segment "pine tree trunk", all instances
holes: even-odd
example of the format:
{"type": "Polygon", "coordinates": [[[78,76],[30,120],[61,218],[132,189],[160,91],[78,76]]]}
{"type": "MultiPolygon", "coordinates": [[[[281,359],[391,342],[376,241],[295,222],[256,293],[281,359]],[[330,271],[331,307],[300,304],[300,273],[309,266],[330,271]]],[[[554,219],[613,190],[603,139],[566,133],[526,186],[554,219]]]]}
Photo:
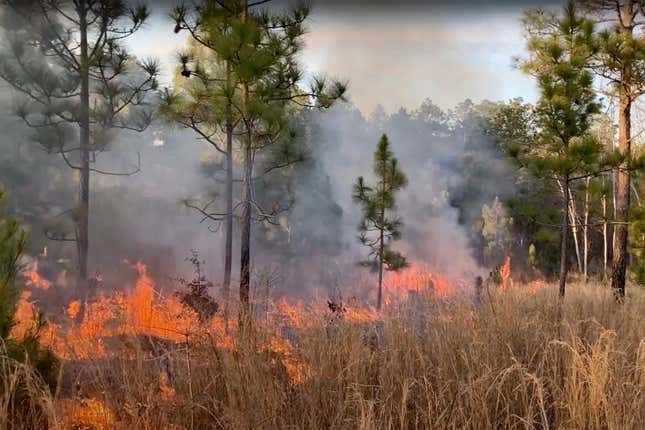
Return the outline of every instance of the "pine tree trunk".
{"type": "MultiPolygon", "coordinates": [[[[224,309],[223,307],[225,328],[228,329],[229,308],[232,265],[233,220],[233,132],[232,109],[230,101],[227,105],[226,118],[226,205],[225,228],[225,254],[224,277],[222,291],[223,295],[224,309]]],[[[227,71],[227,77],[231,74],[227,71]]]]}
{"type": "Polygon", "coordinates": [[[251,314],[250,299],[250,264],[251,247],[250,243],[251,231],[251,222],[252,208],[251,204],[252,194],[252,175],[253,163],[251,141],[251,132],[248,130],[244,151],[244,169],[245,171],[243,185],[244,189],[243,194],[243,206],[241,234],[240,287],[239,293],[240,299],[240,321],[243,325],[249,319],[251,314]]]}
{"type": "Polygon", "coordinates": [[[567,191],[569,194],[569,202],[570,220],[570,224],[574,241],[574,247],[576,255],[576,260],[579,274],[583,272],[583,268],[581,255],[580,246],[578,235],[578,218],[574,200],[570,190],[567,187],[567,191]]]}
{"type": "Polygon", "coordinates": [[[575,203],[571,195],[570,190],[568,184],[567,186],[563,185],[562,181],[557,181],[564,199],[566,197],[568,204],[566,212],[569,219],[569,225],[572,231],[572,235],[574,240],[574,245],[576,256],[576,260],[579,272],[582,274],[583,270],[578,237],[577,230],[577,216],[575,207],[575,203]]]}
{"type": "MultiPolygon", "coordinates": [[[[607,279],[608,265],[608,241],[609,237],[608,232],[607,205],[607,199],[604,190],[602,195],[601,200],[603,219],[603,230],[602,228],[603,236],[603,279],[606,280],[607,279]]],[[[603,175],[602,180],[603,190],[605,185],[605,178],[603,175]]]]}
{"type": "MultiPolygon", "coordinates": [[[[622,300],[625,294],[625,288],[628,251],[628,231],[630,200],[630,178],[629,167],[631,156],[631,137],[632,73],[632,66],[627,62],[622,67],[619,86],[619,130],[618,149],[620,154],[625,158],[617,170],[615,216],[611,288],[617,300],[622,300]]],[[[622,11],[618,11],[621,18],[621,31],[632,38],[634,29],[633,17],[634,1],[626,0],[622,7],[622,11]]]]}
{"type": "MultiPolygon", "coordinates": [[[[612,276],[611,287],[617,299],[621,300],[625,294],[627,259],[628,231],[630,200],[630,175],[628,169],[631,156],[631,97],[625,89],[621,87],[619,99],[619,135],[618,150],[626,158],[619,167],[617,175],[616,194],[616,223],[614,227],[614,234],[612,276]]],[[[624,75],[629,75],[629,68],[625,67],[624,75]]]]}
{"type": "Polygon", "coordinates": [[[589,238],[589,230],[588,226],[589,220],[589,188],[591,179],[589,176],[586,181],[585,196],[584,210],[583,233],[583,275],[585,284],[588,280],[589,238]]]}
{"type": "Polygon", "coordinates": [[[380,241],[378,267],[379,268],[378,285],[377,308],[380,312],[382,305],[382,293],[383,271],[384,243],[384,239],[383,228],[380,231],[380,241]]]}
{"type": "MultiPolygon", "coordinates": [[[[250,242],[251,232],[251,222],[252,208],[251,204],[252,194],[252,181],[253,163],[252,140],[252,131],[249,122],[245,123],[246,131],[246,140],[244,143],[244,169],[243,192],[243,208],[241,234],[240,287],[239,292],[240,302],[239,319],[241,328],[245,327],[247,322],[250,323],[251,312],[250,299],[250,266],[251,246],[250,242]]],[[[248,85],[244,84],[242,90],[243,104],[243,109],[248,109],[248,102],[249,92],[248,85]]],[[[246,21],[248,12],[248,5],[247,0],[241,0],[240,4],[241,8],[242,20],[246,21]]]]}
{"type": "Polygon", "coordinates": [[[89,71],[87,23],[86,19],[87,15],[85,1],[81,0],[79,5],[80,51],[80,77],[81,81],[80,102],[80,173],[79,200],[77,218],[77,233],[78,267],[77,289],[79,293],[83,294],[87,284],[89,244],[89,213],[90,191],[90,135],[89,112],[89,71]]]}
{"type": "Polygon", "coordinates": [[[566,284],[566,280],[568,268],[568,241],[569,219],[568,213],[569,201],[569,176],[565,175],[563,182],[563,188],[565,192],[563,192],[563,218],[561,232],[561,252],[560,259],[559,282],[559,296],[561,299],[565,297],[566,284]]]}

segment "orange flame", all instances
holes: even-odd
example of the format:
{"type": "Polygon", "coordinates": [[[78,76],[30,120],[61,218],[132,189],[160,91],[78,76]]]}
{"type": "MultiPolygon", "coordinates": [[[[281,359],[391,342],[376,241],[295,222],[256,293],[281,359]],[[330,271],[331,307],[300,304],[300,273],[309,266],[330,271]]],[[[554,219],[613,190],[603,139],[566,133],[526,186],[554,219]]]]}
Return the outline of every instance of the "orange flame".
{"type": "Polygon", "coordinates": [[[399,272],[389,272],[386,274],[383,286],[386,297],[386,303],[389,301],[387,295],[391,299],[406,299],[409,292],[413,291],[419,293],[425,291],[431,291],[439,297],[446,297],[454,293],[454,287],[449,278],[441,273],[432,271],[426,267],[418,265],[414,265],[399,272]]]}
{"type": "Polygon", "coordinates": [[[34,322],[35,308],[33,304],[30,300],[31,295],[31,291],[23,291],[20,296],[16,306],[16,310],[14,316],[15,324],[11,331],[11,337],[23,337],[28,331],[34,327],[34,322]]]}
{"type": "Polygon", "coordinates": [[[505,290],[509,288],[511,284],[511,281],[510,277],[511,275],[510,256],[507,256],[503,265],[500,267],[499,272],[501,280],[501,284],[500,286],[501,290],[505,290]]]}
{"type": "Polygon", "coordinates": [[[73,428],[89,428],[99,430],[106,430],[113,429],[117,423],[117,418],[115,414],[106,403],[96,398],[87,398],[80,401],[62,401],[63,411],[65,415],[71,418],[73,428]]]}
{"type": "Polygon", "coordinates": [[[45,290],[48,290],[52,285],[50,281],[42,277],[38,272],[38,262],[34,261],[31,269],[26,271],[24,274],[26,278],[26,285],[29,287],[37,288],[45,290]]]}

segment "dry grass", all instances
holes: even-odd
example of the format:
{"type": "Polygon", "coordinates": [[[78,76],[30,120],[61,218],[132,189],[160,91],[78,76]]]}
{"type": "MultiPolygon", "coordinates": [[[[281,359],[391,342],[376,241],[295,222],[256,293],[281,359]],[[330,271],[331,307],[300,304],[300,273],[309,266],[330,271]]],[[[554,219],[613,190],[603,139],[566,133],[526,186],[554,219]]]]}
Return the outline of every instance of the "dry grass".
{"type": "Polygon", "coordinates": [[[573,285],[561,307],[551,286],[532,292],[520,287],[504,293],[492,292],[480,309],[474,309],[469,300],[446,302],[427,297],[414,304],[391,308],[378,324],[326,323],[324,316],[311,316],[320,322],[298,332],[296,346],[270,349],[256,346],[266,344],[269,329],[258,330],[252,339],[239,340],[235,351],[217,347],[217,340],[204,337],[184,345],[128,340],[128,353],[113,359],[67,362],[61,392],[52,396],[40,396],[52,427],[108,429],[330,429],[492,428],[645,429],[645,294],[633,287],[625,304],[616,304],[605,288],[573,285]]]}
{"type": "Polygon", "coordinates": [[[49,424],[57,422],[56,408],[54,404],[54,398],[44,382],[29,365],[10,358],[4,343],[0,342],[0,429],[40,429],[47,428],[49,424]]]}

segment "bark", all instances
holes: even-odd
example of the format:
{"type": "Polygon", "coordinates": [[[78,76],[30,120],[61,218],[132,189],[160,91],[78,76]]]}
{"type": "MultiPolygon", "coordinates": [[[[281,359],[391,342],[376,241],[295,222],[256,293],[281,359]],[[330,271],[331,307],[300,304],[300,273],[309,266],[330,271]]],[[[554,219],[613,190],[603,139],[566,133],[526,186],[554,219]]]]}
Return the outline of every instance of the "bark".
{"type": "MultiPolygon", "coordinates": [[[[239,316],[240,326],[242,329],[250,319],[251,313],[250,298],[250,266],[251,246],[250,242],[251,232],[251,224],[252,206],[251,207],[252,191],[253,154],[252,143],[252,131],[247,120],[245,123],[246,131],[244,146],[244,156],[243,205],[241,232],[240,286],[239,290],[240,304],[239,316]]],[[[248,85],[244,84],[242,89],[243,105],[245,110],[248,106],[248,85]]],[[[248,4],[246,0],[241,0],[241,9],[242,19],[246,20],[248,12],[248,4]]]]}
{"type": "Polygon", "coordinates": [[[223,308],[224,316],[225,328],[228,329],[229,308],[232,262],[233,221],[233,130],[232,111],[230,101],[227,105],[226,118],[226,205],[225,228],[225,255],[224,278],[222,290],[224,306],[223,308]]]}
{"type": "MultiPolygon", "coordinates": [[[[631,86],[632,80],[632,65],[628,61],[622,65],[619,86],[619,131],[618,150],[625,159],[618,168],[616,188],[616,222],[614,228],[613,258],[611,287],[617,299],[621,301],[625,294],[626,273],[628,254],[628,230],[630,199],[630,177],[629,168],[631,156],[631,120],[632,90],[631,86]]],[[[630,0],[626,0],[622,8],[621,31],[632,38],[634,28],[633,15],[634,3],[630,0]]]]}
{"type": "Polygon", "coordinates": [[[589,189],[591,178],[589,177],[586,181],[585,197],[584,210],[583,233],[583,272],[584,282],[586,283],[588,279],[589,239],[589,209],[590,211],[589,202],[589,189]]]}
{"type": "MultiPolygon", "coordinates": [[[[602,194],[601,200],[603,219],[602,234],[603,232],[603,279],[606,280],[608,271],[608,242],[609,234],[608,230],[607,207],[607,199],[604,193],[602,194]]],[[[605,184],[605,179],[603,175],[603,189],[605,184]]]]}
{"type": "MultiPolygon", "coordinates": [[[[619,152],[626,158],[619,167],[617,175],[616,192],[616,222],[614,228],[613,258],[611,287],[617,299],[622,299],[625,294],[625,288],[627,261],[628,229],[630,201],[630,175],[628,169],[631,156],[631,117],[630,113],[632,101],[631,96],[625,89],[621,87],[619,99],[619,152]]],[[[627,66],[624,74],[629,74],[627,66]]]]}
{"type": "Polygon", "coordinates": [[[583,271],[582,262],[580,254],[579,242],[578,238],[577,229],[577,215],[575,207],[575,202],[572,197],[569,189],[570,185],[564,185],[562,180],[561,182],[559,179],[558,184],[560,188],[562,196],[567,199],[566,214],[569,218],[569,225],[572,231],[572,235],[574,240],[574,246],[576,254],[576,260],[578,267],[579,272],[582,273],[583,271]]]}
{"type": "MultiPolygon", "coordinates": [[[[386,190],[385,178],[382,178],[380,186],[381,186],[381,205],[379,232],[380,236],[379,241],[378,270],[379,268],[378,285],[377,308],[380,311],[382,304],[382,292],[383,270],[383,265],[384,249],[385,245],[384,240],[385,208],[385,188],[386,190]]],[[[384,161],[383,165],[383,169],[385,172],[385,163],[384,161]]]]}
{"type": "Polygon", "coordinates": [[[378,285],[377,308],[377,310],[380,310],[382,306],[382,291],[383,271],[383,267],[384,261],[383,263],[384,251],[384,237],[383,228],[380,231],[380,238],[379,257],[378,266],[379,264],[378,285]]]}
{"type": "Polygon", "coordinates": [[[569,175],[565,175],[563,181],[563,216],[561,232],[561,250],[560,259],[559,282],[559,295],[560,299],[564,298],[566,287],[566,280],[568,269],[568,241],[569,219],[567,215],[570,200],[569,187],[569,175]]]}
{"type": "Polygon", "coordinates": [[[80,179],[78,211],[76,223],[77,227],[78,271],[77,286],[79,294],[86,288],[88,268],[89,240],[89,214],[90,192],[90,135],[89,112],[89,71],[87,23],[87,15],[85,1],[81,0],[78,5],[80,37],[80,77],[81,81],[79,122],[80,126],[80,179]]]}
{"type": "Polygon", "coordinates": [[[569,188],[565,188],[569,194],[569,206],[570,222],[572,234],[574,241],[574,247],[576,255],[576,260],[579,273],[583,273],[583,268],[581,255],[580,246],[578,235],[578,217],[574,199],[569,188]]]}
{"type": "Polygon", "coordinates": [[[243,199],[243,207],[241,231],[241,249],[240,272],[240,288],[239,292],[240,300],[240,321],[243,322],[251,316],[250,297],[250,264],[251,246],[250,242],[251,230],[251,214],[252,208],[251,204],[252,194],[252,180],[253,162],[251,142],[251,134],[249,130],[247,133],[247,142],[245,142],[244,155],[244,164],[243,199]]]}

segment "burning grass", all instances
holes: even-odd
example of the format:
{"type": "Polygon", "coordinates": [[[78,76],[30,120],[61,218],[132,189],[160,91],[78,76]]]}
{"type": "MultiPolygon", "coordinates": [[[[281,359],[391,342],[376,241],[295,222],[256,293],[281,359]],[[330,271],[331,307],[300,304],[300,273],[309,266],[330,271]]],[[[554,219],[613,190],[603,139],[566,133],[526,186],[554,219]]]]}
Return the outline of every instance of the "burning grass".
{"type": "MultiPolygon", "coordinates": [[[[562,306],[558,304],[556,287],[543,282],[492,289],[479,307],[475,307],[469,294],[444,284],[438,275],[428,275],[414,295],[390,302],[382,314],[355,302],[326,304],[281,301],[272,303],[249,335],[239,339],[233,324],[227,334],[220,318],[201,324],[197,316],[181,308],[177,298],[159,296],[143,266],[138,266],[140,280],[130,293],[102,298],[84,308],[85,317],[80,324],[77,318],[53,327],[48,336],[65,362],[57,394],[40,390],[52,428],[122,429],[291,428],[634,428],[645,428],[645,294],[633,288],[625,305],[616,304],[605,287],[572,285],[562,306]]],[[[396,278],[388,286],[401,285],[410,279],[396,278]]]]}

